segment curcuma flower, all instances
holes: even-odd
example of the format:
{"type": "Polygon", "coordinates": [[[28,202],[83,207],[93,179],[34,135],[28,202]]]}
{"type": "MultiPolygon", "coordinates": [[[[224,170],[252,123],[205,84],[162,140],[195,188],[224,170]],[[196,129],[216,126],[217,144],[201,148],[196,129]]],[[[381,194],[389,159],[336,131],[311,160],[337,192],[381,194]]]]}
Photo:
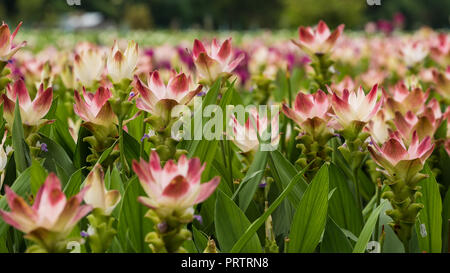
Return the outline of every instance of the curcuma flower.
{"type": "Polygon", "coordinates": [[[93,209],[100,209],[104,215],[110,215],[119,202],[120,202],[121,196],[118,190],[111,190],[107,191],[104,181],[104,174],[101,165],[97,163],[89,174],[86,179],[85,185],[86,191],[84,196],[84,200],[86,204],[91,205],[93,209]]]}
{"type": "Polygon", "coordinates": [[[302,92],[299,92],[296,97],[293,109],[289,108],[284,102],[282,108],[283,112],[291,119],[295,122],[304,130],[308,133],[314,136],[322,134],[326,129],[326,124],[330,117],[328,114],[330,109],[330,104],[327,96],[322,90],[318,90],[315,94],[306,94],[302,92]]]}
{"type": "Polygon", "coordinates": [[[400,55],[401,55],[404,62],[408,67],[411,67],[421,62],[426,58],[428,54],[428,50],[423,43],[416,41],[417,42],[412,42],[406,43],[401,47],[400,51],[400,55]]]}
{"type": "Polygon", "coordinates": [[[85,191],[84,189],[79,193],[68,200],[61,189],[61,184],[55,173],[50,173],[46,180],[37,193],[33,206],[30,207],[22,198],[14,193],[9,187],[5,187],[7,201],[12,211],[8,212],[0,210],[0,215],[5,222],[26,234],[26,238],[33,241],[49,252],[60,251],[65,249],[66,245],[59,245],[60,242],[65,240],[79,220],[90,212],[92,207],[88,205],[81,205],[85,191]]]}
{"type": "Polygon", "coordinates": [[[450,67],[449,65],[445,71],[441,73],[435,70],[432,72],[434,80],[436,84],[436,90],[443,98],[446,102],[450,102],[450,67]]]}
{"type": "Polygon", "coordinates": [[[400,82],[395,85],[391,94],[389,94],[383,89],[382,89],[385,100],[386,106],[387,111],[391,118],[397,111],[404,115],[409,111],[412,111],[413,113],[417,113],[421,111],[429,95],[430,91],[423,92],[421,88],[416,87],[411,89],[411,91],[408,89],[404,82],[400,82]]]}
{"type": "Polygon", "coordinates": [[[108,100],[112,95],[108,88],[100,87],[96,93],[90,93],[83,89],[83,99],[77,91],[74,92],[74,100],[75,98],[74,109],[75,113],[80,116],[83,120],[89,124],[105,126],[106,127],[110,127],[117,123],[117,118],[112,110],[108,100]]]}
{"type": "Polygon", "coordinates": [[[381,147],[377,145],[375,141],[372,141],[373,146],[368,147],[369,151],[376,163],[384,169],[384,174],[393,181],[399,180],[415,182],[423,177],[417,173],[422,169],[425,162],[432,152],[434,148],[434,144],[431,143],[431,138],[428,136],[419,142],[419,138],[416,130],[412,135],[411,143],[408,148],[400,136],[400,132],[393,132],[385,143],[381,147]]]}
{"type": "MultiPolygon", "coordinates": [[[[279,128],[279,117],[277,112],[273,117],[270,124],[271,132],[267,132],[268,128],[268,117],[260,117],[256,109],[252,107],[249,112],[249,117],[245,123],[245,125],[241,125],[237,118],[232,114],[230,122],[233,131],[232,140],[237,147],[244,153],[255,151],[259,147],[260,143],[258,138],[258,134],[262,141],[270,139],[269,147],[272,151],[278,144],[280,139],[279,128]]],[[[263,148],[268,146],[264,146],[263,148]]]]}
{"type": "Polygon", "coordinates": [[[11,86],[9,83],[6,88],[6,94],[2,94],[1,101],[4,106],[4,117],[9,125],[12,126],[14,121],[15,104],[17,99],[19,103],[21,119],[23,124],[30,126],[39,126],[53,122],[42,118],[48,113],[52,103],[53,93],[51,86],[44,90],[43,84],[41,84],[33,101],[31,101],[29,93],[23,80],[19,79],[11,86]]]}
{"type": "Polygon", "coordinates": [[[75,58],[73,71],[76,77],[84,87],[92,87],[95,83],[101,79],[101,76],[104,70],[104,54],[97,48],[90,48],[85,50],[80,53],[75,55],[75,58]]]}
{"type": "Polygon", "coordinates": [[[331,52],[336,42],[341,35],[344,29],[344,25],[342,24],[338,26],[336,30],[332,33],[325,22],[321,20],[315,30],[309,27],[305,27],[301,26],[298,30],[299,36],[299,41],[292,40],[293,43],[310,55],[323,54],[327,54],[331,52]]]}
{"type": "Polygon", "coordinates": [[[408,143],[411,139],[413,132],[416,131],[420,141],[421,140],[428,136],[432,138],[434,134],[440,125],[444,117],[440,109],[439,103],[433,98],[424,110],[423,113],[418,116],[410,111],[403,115],[397,111],[393,120],[396,127],[403,139],[408,143]]]}
{"type": "Polygon", "coordinates": [[[231,76],[231,72],[238,66],[245,57],[244,53],[240,54],[237,58],[233,59],[234,56],[231,44],[231,38],[227,38],[221,45],[214,38],[208,51],[202,42],[196,39],[194,42],[193,51],[193,57],[200,81],[209,84],[211,84],[220,77],[227,77],[231,76]]]}
{"type": "Polygon", "coordinates": [[[383,99],[380,99],[377,103],[377,94],[378,86],[376,83],[370,92],[366,96],[361,86],[357,92],[349,92],[346,88],[343,92],[342,98],[338,96],[329,89],[329,94],[333,93],[332,98],[332,106],[337,120],[344,129],[355,126],[362,129],[363,126],[377,113],[381,106],[383,99]]]}
{"type": "Polygon", "coordinates": [[[202,90],[202,85],[200,85],[195,89],[193,89],[193,83],[190,76],[186,76],[184,73],[174,74],[169,80],[167,86],[163,82],[158,71],[150,72],[147,81],[147,87],[136,75],[133,83],[134,87],[139,93],[140,97],[136,99],[136,107],[143,111],[151,113],[152,115],[159,116],[164,115],[164,113],[168,113],[175,105],[186,104],[190,102],[192,98],[202,90]]]}
{"type": "Polygon", "coordinates": [[[9,60],[18,50],[26,45],[25,41],[14,47],[13,46],[12,42],[16,35],[22,24],[22,22],[20,22],[11,36],[10,30],[7,24],[3,23],[0,27],[0,61],[5,62],[9,60]]]}
{"type": "Polygon", "coordinates": [[[204,183],[200,183],[200,178],[205,166],[201,164],[199,158],[188,159],[183,154],[179,159],[177,164],[172,160],[167,161],[163,169],[160,164],[160,158],[154,150],[151,154],[149,162],[142,160],[139,162],[133,160],[133,169],[137,175],[140,181],[142,186],[148,197],[139,196],[139,201],[150,208],[154,210],[161,219],[165,219],[173,217],[190,222],[193,216],[193,206],[204,201],[214,192],[220,181],[220,177],[213,178],[210,182],[204,183]]]}
{"type": "Polygon", "coordinates": [[[115,41],[110,53],[107,58],[107,67],[108,75],[110,76],[113,83],[119,83],[125,79],[132,80],[134,71],[136,67],[138,59],[138,44],[133,41],[130,41],[127,48],[123,54],[118,46],[117,41],[115,41]]]}

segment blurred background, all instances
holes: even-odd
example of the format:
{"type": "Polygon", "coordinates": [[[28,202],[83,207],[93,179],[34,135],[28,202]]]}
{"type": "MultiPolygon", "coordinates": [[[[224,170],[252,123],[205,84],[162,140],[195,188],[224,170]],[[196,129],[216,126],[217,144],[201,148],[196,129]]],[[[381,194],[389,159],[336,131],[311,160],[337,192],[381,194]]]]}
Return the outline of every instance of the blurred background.
{"type": "Polygon", "coordinates": [[[211,30],[251,30],[265,28],[275,29],[280,28],[295,28],[301,25],[314,25],[321,19],[325,20],[329,25],[334,26],[341,23],[345,23],[347,29],[362,30],[367,22],[374,22],[380,28],[388,28],[396,24],[401,24],[404,29],[409,30],[427,26],[439,29],[450,27],[450,0],[307,0],[146,0],[0,0],[0,17],[5,21],[14,25],[21,20],[25,21],[25,28],[61,28],[67,30],[106,28],[133,29],[185,29],[189,28],[211,30]]]}

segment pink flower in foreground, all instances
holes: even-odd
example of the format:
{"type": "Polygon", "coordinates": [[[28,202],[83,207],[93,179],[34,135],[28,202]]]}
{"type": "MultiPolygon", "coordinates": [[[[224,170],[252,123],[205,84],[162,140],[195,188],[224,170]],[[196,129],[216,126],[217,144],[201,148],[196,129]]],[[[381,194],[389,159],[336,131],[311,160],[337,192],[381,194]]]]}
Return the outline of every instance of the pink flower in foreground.
{"type": "Polygon", "coordinates": [[[74,109],[75,113],[79,116],[86,122],[94,124],[108,127],[113,125],[117,123],[117,117],[112,110],[108,100],[112,95],[108,88],[100,87],[96,93],[87,92],[83,88],[83,99],[77,91],[74,92],[74,109]]]}
{"type": "Polygon", "coordinates": [[[261,117],[255,108],[251,108],[249,112],[249,117],[245,123],[245,125],[241,125],[241,124],[235,116],[231,116],[230,124],[232,127],[233,132],[232,139],[234,143],[242,152],[246,153],[251,151],[255,151],[260,145],[258,138],[258,134],[263,142],[270,140],[270,143],[264,144],[262,145],[268,145],[260,148],[272,150],[278,145],[280,139],[279,128],[279,116],[277,112],[273,117],[270,124],[271,128],[271,132],[267,132],[269,124],[267,117],[261,117]]]}
{"type": "Polygon", "coordinates": [[[184,73],[174,74],[169,80],[167,86],[163,82],[158,71],[151,72],[147,79],[147,87],[136,75],[133,83],[134,87],[139,93],[140,97],[136,99],[136,107],[142,110],[154,114],[152,115],[160,116],[164,110],[171,110],[176,105],[189,103],[193,97],[201,91],[202,87],[200,84],[196,89],[193,89],[193,83],[190,76],[186,76],[184,73]]]}
{"type": "Polygon", "coordinates": [[[4,105],[4,117],[8,123],[12,126],[14,119],[15,103],[18,98],[21,118],[23,124],[31,126],[38,126],[53,122],[42,118],[48,113],[52,103],[53,93],[51,86],[45,90],[42,83],[33,101],[31,101],[29,93],[23,80],[19,79],[11,86],[9,83],[6,88],[6,94],[2,94],[1,101],[4,105]]]}
{"type": "Polygon", "coordinates": [[[110,215],[119,202],[121,198],[120,192],[117,190],[107,190],[105,186],[103,170],[100,164],[97,163],[89,174],[86,179],[85,185],[86,191],[84,197],[84,201],[95,209],[100,209],[104,215],[110,215]]]}
{"type": "Polygon", "coordinates": [[[242,52],[237,58],[233,59],[234,56],[231,43],[231,38],[224,41],[221,45],[214,38],[210,48],[206,49],[202,42],[196,39],[194,42],[193,51],[193,57],[195,65],[196,66],[199,78],[207,84],[211,84],[220,77],[227,77],[231,76],[231,72],[241,63],[245,56],[242,52]]]}
{"type": "Polygon", "coordinates": [[[140,162],[133,160],[133,170],[137,175],[143,188],[147,195],[147,197],[140,196],[138,200],[146,206],[152,209],[162,218],[166,218],[172,216],[176,216],[187,219],[191,219],[194,211],[193,206],[204,201],[214,192],[220,181],[220,177],[213,178],[210,182],[204,183],[200,183],[201,175],[204,169],[205,165],[201,165],[199,158],[188,159],[183,154],[179,159],[177,164],[172,160],[166,161],[164,168],[161,167],[160,159],[156,151],[152,151],[149,162],[144,161],[142,158],[140,162]]]}
{"type": "Polygon", "coordinates": [[[329,93],[332,94],[332,105],[336,118],[340,125],[344,128],[351,126],[356,122],[362,124],[366,124],[377,113],[381,106],[383,100],[381,98],[377,103],[377,94],[378,86],[379,85],[375,84],[370,92],[366,96],[361,86],[356,92],[349,92],[347,89],[342,92],[343,93],[342,98],[338,96],[329,89],[329,93]]]}
{"type": "Polygon", "coordinates": [[[282,109],[286,116],[293,120],[298,125],[307,132],[313,135],[319,134],[325,130],[327,121],[330,119],[329,112],[331,105],[327,96],[322,90],[318,90],[315,94],[306,94],[302,92],[299,92],[296,97],[293,108],[289,108],[284,102],[282,106],[282,109]]]}
{"type": "Polygon", "coordinates": [[[60,239],[65,239],[70,233],[79,220],[91,211],[91,206],[87,205],[81,205],[85,191],[84,189],[79,193],[68,200],[61,189],[61,184],[55,173],[50,173],[46,180],[37,193],[33,206],[30,207],[21,197],[17,195],[7,186],[5,188],[7,201],[12,211],[8,212],[0,210],[0,215],[6,223],[27,234],[28,238],[38,242],[48,243],[48,240],[55,239],[54,235],[60,239]]]}
{"type": "Polygon", "coordinates": [[[419,138],[417,132],[413,132],[411,144],[407,147],[401,138],[399,132],[394,132],[386,142],[381,147],[377,145],[375,141],[372,141],[373,146],[369,145],[368,149],[376,163],[384,169],[384,174],[393,180],[401,179],[408,182],[415,178],[415,177],[422,168],[426,161],[433,151],[435,145],[431,143],[431,138],[428,136],[419,142],[419,138]]]}
{"type": "Polygon", "coordinates": [[[20,22],[11,36],[10,30],[7,24],[3,23],[0,27],[0,61],[7,62],[18,50],[26,45],[25,41],[14,47],[13,46],[12,42],[16,35],[22,24],[22,22],[20,22]]]}
{"type": "Polygon", "coordinates": [[[315,30],[309,27],[305,27],[301,26],[298,30],[299,36],[299,41],[292,40],[295,44],[303,50],[310,55],[321,54],[326,54],[331,52],[335,44],[338,39],[342,34],[344,28],[343,24],[339,25],[336,30],[332,33],[325,22],[321,20],[315,30]]]}

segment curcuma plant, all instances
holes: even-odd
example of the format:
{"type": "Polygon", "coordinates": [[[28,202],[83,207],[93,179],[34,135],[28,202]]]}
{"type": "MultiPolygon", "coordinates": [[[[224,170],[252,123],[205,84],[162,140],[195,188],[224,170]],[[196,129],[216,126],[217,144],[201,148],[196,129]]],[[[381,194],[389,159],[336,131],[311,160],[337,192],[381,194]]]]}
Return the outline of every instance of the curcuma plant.
{"type": "Polygon", "coordinates": [[[94,42],[82,32],[50,39],[17,28],[12,35],[6,23],[0,26],[0,165],[0,252],[63,253],[71,252],[98,253],[360,253],[368,252],[433,253],[448,252],[450,207],[450,34],[429,29],[406,35],[398,31],[390,35],[355,32],[348,36],[342,24],[332,30],[321,20],[316,26],[300,26],[297,40],[288,32],[263,35],[234,32],[233,37],[206,39],[197,33],[136,32],[116,40],[116,33],[105,31],[94,42]],[[23,37],[32,43],[16,42],[23,37]],[[162,46],[154,41],[169,41],[162,46]]]}

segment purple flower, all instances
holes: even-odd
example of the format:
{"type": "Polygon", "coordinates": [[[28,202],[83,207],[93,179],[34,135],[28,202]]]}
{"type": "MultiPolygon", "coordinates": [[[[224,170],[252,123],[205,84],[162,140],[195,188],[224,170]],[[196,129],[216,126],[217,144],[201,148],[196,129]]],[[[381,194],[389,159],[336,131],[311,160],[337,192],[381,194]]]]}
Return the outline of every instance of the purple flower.
{"type": "Polygon", "coordinates": [[[144,140],[149,138],[150,136],[148,134],[144,134],[141,139],[140,141],[143,142],[144,140]]]}
{"type": "Polygon", "coordinates": [[[195,215],[193,216],[194,218],[195,219],[202,224],[203,222],[202,216],[200,215],[195,215]]]}
{"type": "Polygon", "coordinates": [[[157,227],[160,232],[163,233],[167,231],[168,226],[166,222],[160,222],[162,223],[158,223],[157,227]]]}
{"type": "Polygon", "coordinates": [[[48,152],[48,148],[46,143],[42,143],[40,147],[41,151],[48,152]]]}
{"type": "Polygon", "coordinates": [[[80,233],[81,237],[85,238],[89,237],[89,234],[85,231],[81,231],[80,233]]]}

